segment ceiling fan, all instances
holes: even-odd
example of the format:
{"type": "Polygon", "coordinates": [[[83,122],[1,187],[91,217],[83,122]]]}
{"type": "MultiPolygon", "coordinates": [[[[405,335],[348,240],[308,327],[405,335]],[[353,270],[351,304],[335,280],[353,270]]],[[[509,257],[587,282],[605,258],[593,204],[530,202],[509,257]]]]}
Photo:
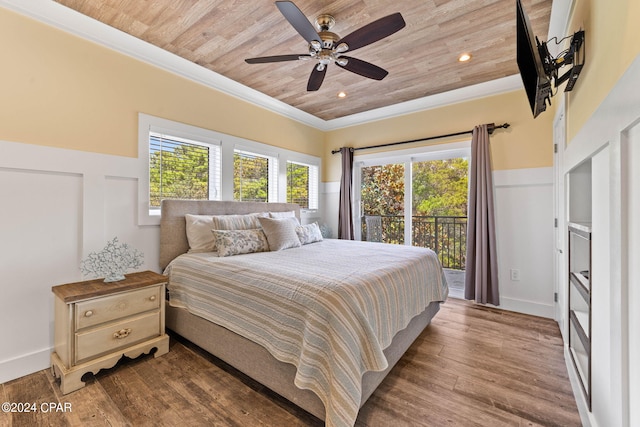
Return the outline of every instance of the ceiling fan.
{"type": "Polygon", "coordinates": [[[344,55],[345,52],[350,52],[373,43],[389,36],[405,27],[405,22],[400,13],[391,14],[368,24],[342,38],[329,30],[334,26],[335,20],[332,15],[325,14],[318,16],[316,20],[318,32],[296,5],[290,1],[276,1],[275,4],[287,20],[294,28],[309,44],[308,54],[293,54],[251,58],[244,60],[250,64],[254,64],[302,60],[312,60],[316,61],[307,84],[307,91],[318,91],[326,75],[327,65],[334,63],[342,68],[365,77],[381,81],[389,72],[368,62],[344,55]]]}

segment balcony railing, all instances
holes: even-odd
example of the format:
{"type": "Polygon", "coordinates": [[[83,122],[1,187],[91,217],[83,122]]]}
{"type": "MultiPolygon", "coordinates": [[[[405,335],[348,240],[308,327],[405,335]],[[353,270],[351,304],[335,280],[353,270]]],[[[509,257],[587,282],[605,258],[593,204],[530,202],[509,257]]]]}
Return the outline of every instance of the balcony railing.
{"type": "MultiPolygon", "coordinates": [[[[436,252],[444,268],[465,270],[467,217],[451,216],[412,216],[412,245],[430,248],[436,252]]],[[[404,230],[405,226],[404,216],[381,215],[382,227],[382,242],[398,244],[405,244],[404,230]]],[[[367,240],[366,224],[363,217],[362,224],[362,239],[367,240]]]]}

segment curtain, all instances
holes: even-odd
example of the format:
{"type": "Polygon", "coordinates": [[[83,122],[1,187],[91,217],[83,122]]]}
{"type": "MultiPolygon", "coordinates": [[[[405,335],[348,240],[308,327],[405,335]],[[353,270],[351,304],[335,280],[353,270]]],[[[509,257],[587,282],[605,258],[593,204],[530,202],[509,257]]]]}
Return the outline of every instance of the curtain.
{"type": "Polygon", "coordinates": [[[342,147],[340,150],[342,161],[342,173],[340,185],[339,213],[338,234],[338,239],[354,240],[354,230],[352,214],[352,186],[353,164],[353,149],[348,147],[342,147]]]}
{"type": "Polygon", "coordinates": [[[488,125],[475,126],[472,134],[470,184],[468,215],[466,261],[465,290],[465,299],[474,300],[479,303],[499,305],[497,257],[495,230],[494,201],[488,125]]]}

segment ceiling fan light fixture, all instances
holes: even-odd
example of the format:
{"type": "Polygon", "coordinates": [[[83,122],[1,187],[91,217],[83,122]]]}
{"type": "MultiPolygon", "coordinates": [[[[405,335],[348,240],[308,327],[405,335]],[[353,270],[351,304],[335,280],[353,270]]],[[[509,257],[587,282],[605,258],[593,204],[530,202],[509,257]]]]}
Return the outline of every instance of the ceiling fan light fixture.
{"type": "Polygon", "coordinates": [[[312,51],[319,52],[322,48],[322,44],[320,41],[316,40],[312,40],[309,45],[310,47],[310,51],[312,51]]]}
{"type": "Polygon", "coordinates": [[[328,65],[333,63],[348,71],[370,79],[381,80],[387,75],[387,71],[375,65],[350,56],[342,57],[342,53],[354,51],[388,37],[405,27],[406,23],[399,12],[386,16],[361,27],[342,38],[337,34],[330,31],[335,24],[335,20],[332,15],[324,14],[317,17],[315,28],[299,8],[291,1],[277,1],[276,6],[288,22],[308,44],[308,54],[300,54],[278,55],[244,59],[248,64],[261,64],[300,60],[311,60],[315,61],[313,70],[308,80],[307,91],[317,91],[321,86],[325,76],[328,65]]]}
{"type": "Polygon", "coordinates": [[[334,52],[337,53],[342,53],[346,52],[349,48],[349,46],[345,43],[344,42],[339,44],[334,48],[334,52]]]}

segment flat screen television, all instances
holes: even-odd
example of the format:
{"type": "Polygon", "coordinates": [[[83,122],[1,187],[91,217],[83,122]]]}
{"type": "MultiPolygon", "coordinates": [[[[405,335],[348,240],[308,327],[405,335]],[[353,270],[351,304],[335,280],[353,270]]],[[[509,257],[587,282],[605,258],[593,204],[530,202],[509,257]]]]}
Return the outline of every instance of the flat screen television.
{"type": "Polygon", "coordinates": [[[544,60],[548,54],[547,48],[544,43],[540,43],[533,33],[529,19],[523,8],[521,0],[517,0],[516,26],[517,40],[517,62],[534,118],[546,110],[547,102],[550,104],[550,99],[552,95],[552,78],[545,70],[544,60]]]}

